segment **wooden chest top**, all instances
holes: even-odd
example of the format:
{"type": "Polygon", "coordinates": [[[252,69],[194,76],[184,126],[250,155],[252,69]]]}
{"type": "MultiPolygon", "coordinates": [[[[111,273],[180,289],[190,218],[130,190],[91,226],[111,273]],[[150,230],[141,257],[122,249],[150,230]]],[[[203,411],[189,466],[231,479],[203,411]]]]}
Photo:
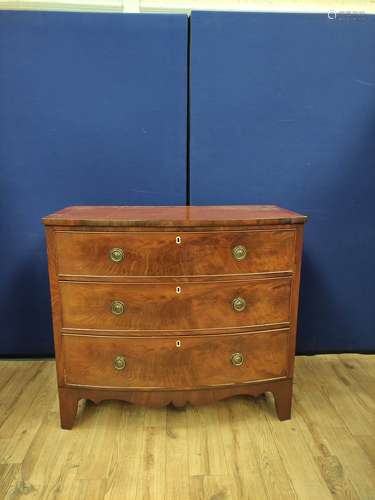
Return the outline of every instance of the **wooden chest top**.
{"type": "Polygon", "coordinates": [[[77,226],[130,226],[155,227],[234,226],[240,226],[290,224],[303,223],[307,220],[305,216],[274,205],[230,205],[226,206],[75,206],[69,207],[43,218],[43,224],[48,225],[77,226]]]}

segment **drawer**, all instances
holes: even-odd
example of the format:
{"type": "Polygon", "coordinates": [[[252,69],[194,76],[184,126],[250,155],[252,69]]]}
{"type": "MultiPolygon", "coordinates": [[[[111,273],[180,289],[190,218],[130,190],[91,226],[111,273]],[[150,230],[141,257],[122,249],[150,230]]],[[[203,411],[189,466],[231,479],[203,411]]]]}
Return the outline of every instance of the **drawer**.
{"type": "Polygon", "coordinates": [[[280,272],[292,271],[294,267],[295,230],[290,229],[270,230],[191,232],[90,232],[56,231],[56,240],[59,274],[65,276],[107,276],[111,277],[132,276],[181,276],[238,274],[280,272]]]}
{"type": "Polygon", "coordinates": [[[231,281],[188,283],[184,283],[179,287],[174,283],[131,284],[63,281],[59,283],[61,295],[62,313],[62,327],[69,329],[119,330],[128,331],[147,331],[190,330],[244,327],[288,323],[290,318],[290,305],[291,277],[283,278],[254,279],[246,281],[231,281]]]}
{"type": "Polygon", "coordinates": [[[218,335],[205,336],[129,338],[64,335],[62,344],[64,357],[64,378],[67,385],[110,388],[136,388],[189,389],[202,387],[232,384],[283,377],[287,375],[289,334],[287,330],[278,330],[252,334],[218,335]]]}

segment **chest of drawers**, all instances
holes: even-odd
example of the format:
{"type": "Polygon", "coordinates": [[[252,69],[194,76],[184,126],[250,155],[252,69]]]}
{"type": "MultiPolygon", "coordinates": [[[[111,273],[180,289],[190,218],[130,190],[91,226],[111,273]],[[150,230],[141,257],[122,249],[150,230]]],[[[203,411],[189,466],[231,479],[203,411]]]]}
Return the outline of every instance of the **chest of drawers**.
{"type": "Polygon", "coordinates": [[[70,207],[43,218],[46,232],[60,411],[62,428],[72,429],[79,399],[89,399],[96,402],[106,399],[118,399],[151,406],[201,404],[241,394],[256,395],[269,391],[273,393],[279,419],[290,419],[303,230],[306,217],[272,205],[253,206],[178,207],[70,207]]]}

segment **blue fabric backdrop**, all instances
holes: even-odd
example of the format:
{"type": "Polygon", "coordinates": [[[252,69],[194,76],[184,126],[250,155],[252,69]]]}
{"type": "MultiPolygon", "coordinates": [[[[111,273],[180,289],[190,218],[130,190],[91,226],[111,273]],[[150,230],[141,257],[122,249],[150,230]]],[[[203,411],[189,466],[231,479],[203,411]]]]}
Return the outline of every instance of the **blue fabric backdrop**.
{"type": "MultiPolygon", "coordinates": [[[[277,203],[308,215],[303,266],[298,352],[374,351],[375,233],[373,218],[375,211],[375,58],[375,18],[371,16],[338,16],[333,21],[320,14],[193,13],[191,23],[190,192],[192,204],[251,203],[277,203]]],[[[69,204],[184,204],[186,181],[187,18],[179,15],[68,14],[24,12],[0,12],[0,268],[2,279],[0,290],[0,355],[44,355],[53,353],[46,261],[43,230],[38,220],[44,215],[69,204]]]]}
{"type": "Polygon", "coordinates": [[[260,203],[278,204],[310,216],[310,222],[306,225],[301,297],[298,351],[307,353],[337,351],[375,351],[375,225],[375,16],[338,15],[333,21],[321,14],[192,13],[192,17],[191,51],[190,184],[191,204],[260,203]]]}
{"type": "Polygon", "coordinates": [[[185,204],[186,178],[187,17],[183,15],[72,14],[24,12],[0,12],[0,262],[1,274],[0,297],[0,355],[26,356],[33,355],[42,356],[53,353],[45,244],[40,217],[65,206],[75,204],[185,204]]]}

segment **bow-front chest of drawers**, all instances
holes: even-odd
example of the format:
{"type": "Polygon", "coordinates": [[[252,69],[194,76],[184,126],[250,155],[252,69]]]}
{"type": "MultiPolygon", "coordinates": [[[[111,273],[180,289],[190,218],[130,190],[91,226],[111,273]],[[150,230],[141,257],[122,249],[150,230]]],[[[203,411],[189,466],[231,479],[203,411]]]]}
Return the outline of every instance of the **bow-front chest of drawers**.
{"type": "Polygon", "coordinates": [[[258,395],[270,390],[273,394],[279,419],[290,419],[303,230],[306,217],[275,206],[149,207],[110,207],[78,206],[65,209],[42,219],[46,229],[61,425],[69,430],[73,425],[78,401],[83,398],[98,402],[105,399],[121,399],[133,403],[157,406],[207,403],[241,394],[258,395]]]}

